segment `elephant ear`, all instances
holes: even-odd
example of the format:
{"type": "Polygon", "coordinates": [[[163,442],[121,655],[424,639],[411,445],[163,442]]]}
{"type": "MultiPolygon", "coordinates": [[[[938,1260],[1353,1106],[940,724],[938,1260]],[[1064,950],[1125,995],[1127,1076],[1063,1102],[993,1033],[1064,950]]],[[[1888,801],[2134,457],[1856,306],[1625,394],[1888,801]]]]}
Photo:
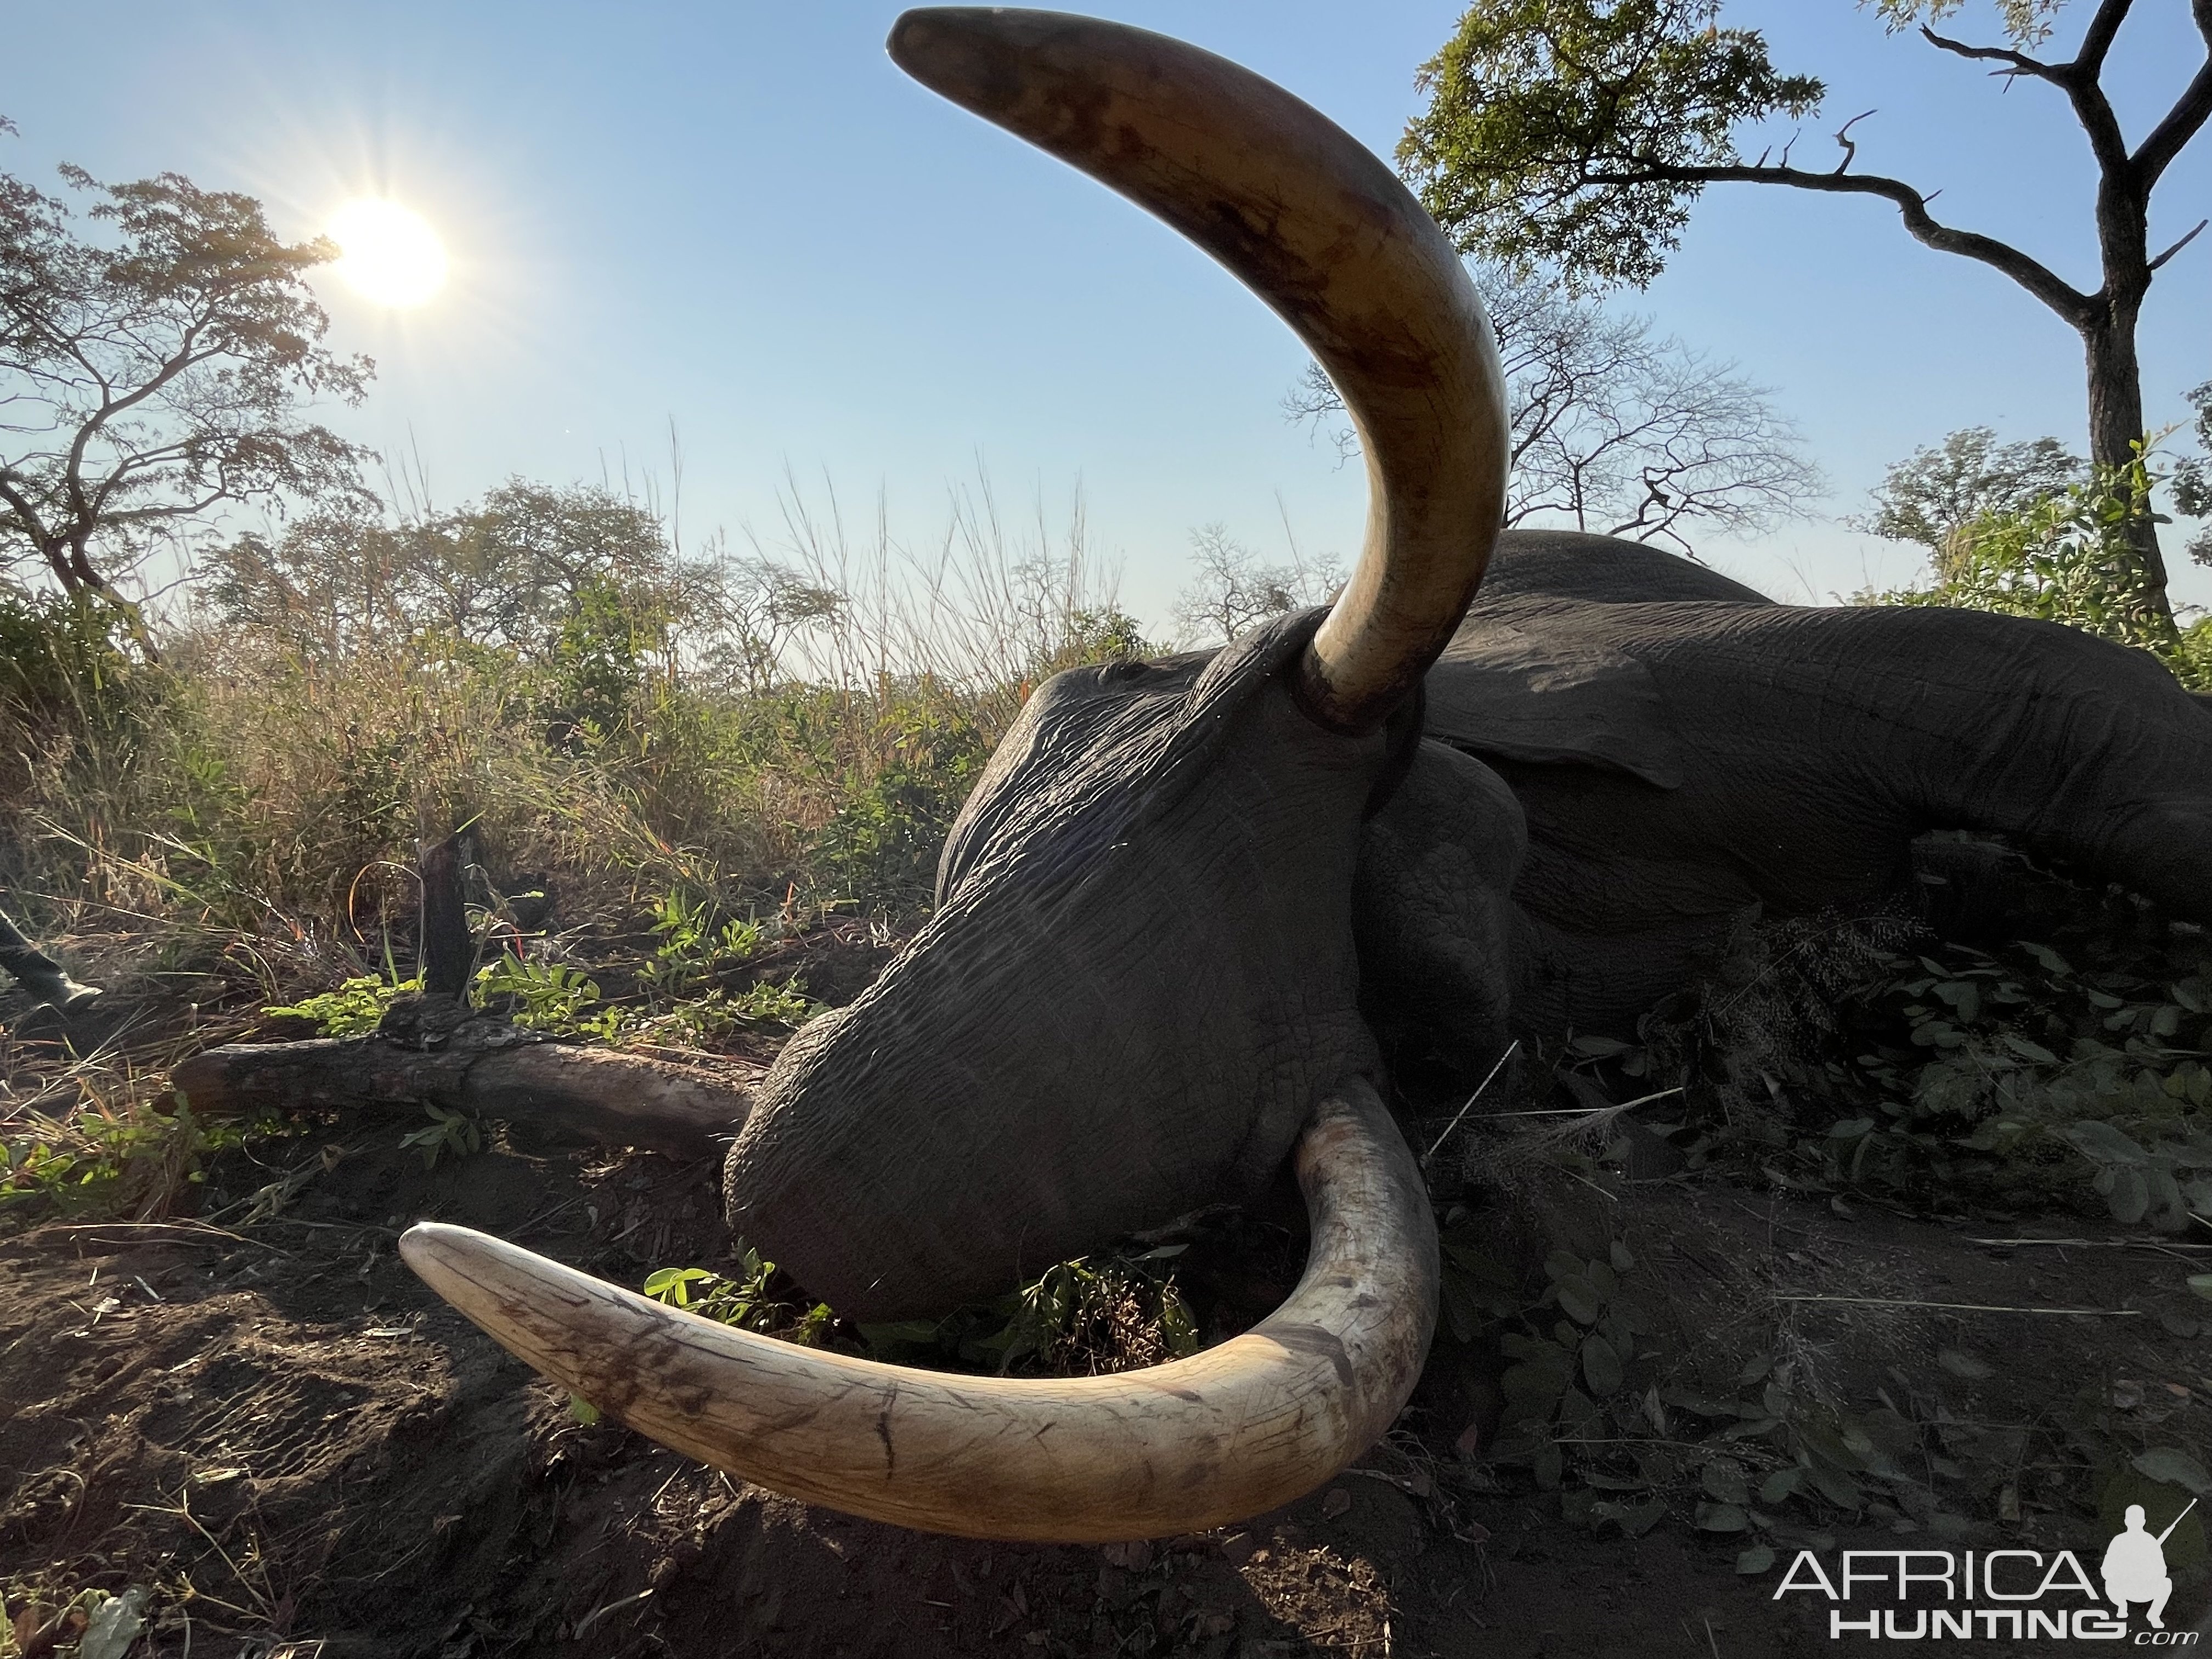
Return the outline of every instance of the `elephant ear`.
{"type": "Polygon", "coordinates": [[[1426,735],[1475,753],[1517,762],[1581,763],[1620,771],[1659,788],[1673,790],[1682,784],[1681,758],[1674,717],[1660,689],[1642,661],[1601,641],[1536,631],[1477,613],[1465,623],[1426,677],[1426,735]]]}

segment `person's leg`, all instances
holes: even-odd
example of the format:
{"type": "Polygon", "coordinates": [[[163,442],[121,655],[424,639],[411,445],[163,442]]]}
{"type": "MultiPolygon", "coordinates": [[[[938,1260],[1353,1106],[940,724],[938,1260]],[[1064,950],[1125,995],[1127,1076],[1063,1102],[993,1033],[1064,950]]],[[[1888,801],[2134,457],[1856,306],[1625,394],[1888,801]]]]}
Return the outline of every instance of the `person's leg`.
{"type": "Polygon", "coordinates": [[[59,965],[38,949],[4,915],[0,912],[0,969],[15,977],[32,996],[65,1012],[79,1007],[100,994],[97,989],[74,981],[59,965]]]}
{"type": "Polygon", "coordinates": [[[2159,1578],[2155,1586],[2156,1594],[2151,1603],[2148,1616],[2148,1621],[2153,1629],[2163,1629],[2162,1612],[2171,1595],[2172,1587],[2172,1580],[2170,1577],[2159,1578]]]}

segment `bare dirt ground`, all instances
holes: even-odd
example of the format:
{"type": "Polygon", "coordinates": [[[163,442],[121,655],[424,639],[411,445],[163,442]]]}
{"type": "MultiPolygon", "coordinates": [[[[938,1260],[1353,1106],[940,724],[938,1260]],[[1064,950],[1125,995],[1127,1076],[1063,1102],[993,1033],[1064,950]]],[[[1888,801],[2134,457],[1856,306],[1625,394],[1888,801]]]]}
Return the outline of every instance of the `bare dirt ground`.
{"type": "MultiPolygon", "coordinates": [[[[1831,1650],[1826,1601],[1773,1591],[1795,1549],[2072,1548],[2094,1568],[2122,1503],[2181,1495],[2130,1472],[2135,1453],[2212,1442],[2212,1331],[2184,1281],[2203,1255],[2079,1216],[1940,1222],[1701,1179],[1563,1179],[1469,1200],[1451,1222],[1537,1297],[1547,1251],[1619,1249],[1619,1294],[1644,1310],[1620,1398],[1648,1401],[1646,1433],[1604,1429],[1602,1455],[1557,1482],[1486,1461],[1505,1399],[1496,1346],[1446,1344],[1393,1438],[1305,1500],[1237,1528],[1112,1548],[994,1546],[919,1535],[802,1505],[691,1464],[611,1424],[593,1424],[423,1290],[393,1255],[397,1234],[418,1218],[465,1222],[631,1285],[660,1265],[720,1265],[727,1251],[712,1164],[523,1147],[512,1137],[427,1170],[390,1119],[334,1119],[213,1166],[192,1216],[149,1223],[46,1222],[0,1240],[0,1564],[17,1650],[36,1659],[77,1634],[52,1614],[84,1589],[149,1591],[149,1621],[133,1656],[343,1659],[750,1655],[1685,1655],[1709,1659],[1831,1650]],[[1753,1427],[1729,1447],[1757,1448],[1763,1389],[1881,1431],[1897,1480],[1872,1481],[1856,1510],[1812,1498],[1749,1503],[1781,1565],[1738,1571],[1752,1534],[1720,1515],[1698,1474],[1740,1418],[1753,1427]]],[[[2167,1625],[2191,1627],[2205,1615],[2204,1535],[2192,1516],[2167,1546],[2179,1585],[2167,1625]]],[[[1786,1455],[1748,1452],[1753,1484],[1786,1455]]]]}

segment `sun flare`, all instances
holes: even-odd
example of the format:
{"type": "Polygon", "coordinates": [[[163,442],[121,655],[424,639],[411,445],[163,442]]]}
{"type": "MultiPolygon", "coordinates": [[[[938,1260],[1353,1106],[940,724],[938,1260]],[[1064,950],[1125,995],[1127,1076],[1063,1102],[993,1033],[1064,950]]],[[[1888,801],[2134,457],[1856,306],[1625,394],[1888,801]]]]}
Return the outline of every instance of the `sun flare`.
{"type": "Polygon", "coordinates": [[[411,210],[387,199],[362,198],[346,204],[331,216],[327,233],[342,251],[335,269],[358,293],[375,303],[390,307],[408,307],[425,302],[445,282],[447,262],[443,245],[428,222],[411,210]]]}

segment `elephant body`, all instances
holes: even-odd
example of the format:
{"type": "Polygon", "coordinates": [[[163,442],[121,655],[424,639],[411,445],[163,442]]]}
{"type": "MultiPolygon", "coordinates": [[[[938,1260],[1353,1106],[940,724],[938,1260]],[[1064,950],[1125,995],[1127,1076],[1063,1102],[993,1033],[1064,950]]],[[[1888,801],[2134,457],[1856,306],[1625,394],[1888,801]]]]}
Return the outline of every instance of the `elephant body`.
{"type": "Polygon", "coordinates": [[[1356,738],[1323,730],[1297,709],[1283,674],[1317,617],[1282,617],[1214,655],[1073,671],[1042,686],[1007,736],[947,841],[933,920],[873,990],[802,1033],[762,1091],[726,1170],[731,1224],[857,1317],[894,1317],[1003,1290],[1025,1272],[1216,1200],[1249,1198],[1282,1164],[1307,1102],[1343,1077],[1379,1071],[1372,1028],[1413,1036],[1468,1071],[1494,1057],[1511,1034],[1632,1033],[1638,1015],[1684,985],[1747,909],[1774,917],[1872,905],[1909,889],[1912,840],[1933,828],[1995,830],[2097,878],[2126,881],[2185,917],[2212,918],[2212,714],[2148,657],[2053,624],[1935,608],[1782,606],[1692,561],[1638,544],[1571,532],[1511,532],[1502,538],[1478,599],[1426,678],[1419,717],[1356,738]],[[932,1201],[948,1170],[961,1172],[958,1203],[932,1201]]]}
{"type": "MultiPolygon", "coordinates": [[[[1638,544],[1568,532],[1519,532],[1503,536],[1478,600],[1428,678],[1425,735],[1492,768],[1523,815],[1528,853],[1511,881],[1506,995],[1514,1024],[1535,1032],[1632,1032],[1637,1016],[1676,988],[1747,909],[1776,917],[1869,907],[1909,890],[1913,839],[1934,829],[1992,830],[2089,879],[2125,882],[2181,918],[2212,921],[2212,714],[2149,657],[2057,624],[1938,608],[1783,606],[1691,561],[1638,544]]],[[[1419,791],[1386,811],[1382,822],[1437,810],[1419,791]]],[[[1500,993],[1488,980],[1461,988],[1486,1009],[1500,993]]],[[[1490,811],[1450,832],[1462,837],[1497,821],[1490,811]]]]}

